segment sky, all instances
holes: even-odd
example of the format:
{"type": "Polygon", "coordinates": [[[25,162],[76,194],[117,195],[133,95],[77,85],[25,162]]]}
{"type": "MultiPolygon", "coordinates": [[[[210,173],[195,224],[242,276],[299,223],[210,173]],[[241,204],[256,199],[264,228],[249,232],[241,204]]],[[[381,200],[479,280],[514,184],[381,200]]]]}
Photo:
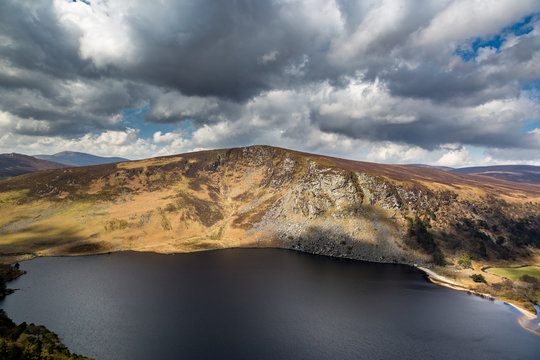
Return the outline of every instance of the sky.
{"type": "Polygon", "coordinates": [[[540,164],[540,2],[536,0],[454,0],[418,1],[380,0],[364,1],[342,0],[252,0],[218,1],[208,0],[0,0],[0,153],[50,154],[66,150],[137,159],[199,150],[263,144],[346,158],[386,163],[419,163],[457,167],[499,164],[540,164]]]}

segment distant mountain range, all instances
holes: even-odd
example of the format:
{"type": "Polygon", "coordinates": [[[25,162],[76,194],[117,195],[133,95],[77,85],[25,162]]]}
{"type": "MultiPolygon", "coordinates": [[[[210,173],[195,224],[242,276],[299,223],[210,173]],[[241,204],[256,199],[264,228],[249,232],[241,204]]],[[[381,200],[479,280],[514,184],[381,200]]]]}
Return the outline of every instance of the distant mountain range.
{"type": "Polygon", "coordinates": [[[130,161],[124,158],[118,157],[104,157],[93,155],[87,153],[67,151],[63,151],[52,155],[34,155],[34,157],[39,159],[46,160],[69,165],[74,166],[83,166],[96,165],[119,162],[130,161]]]}
{"type": "Polygon", "coordinates": [[[9,154],[0,154],[0,179],[24,174],[41,170],[55,169],[68,167],[70,165],[63,164],[56,162],[40,159],[30,156],[14,153],[9,154]]]}
{"type": "Polygon", "coordinates": [[[450,171],[466,174],[475,175],[480,175],[493,177],[511,181],[524,182],[540,184],[540,166],[516,165],[501,165],[499,166],[493,166],[471,167],[456,169],[450,171]]]}
{"type": "Polygon", "coordinates": [[[540,184],[540,166],[522,165],[504,165],[486,166],[455,168],[440,166],[435,166],[423,164],[409,164],[409,166],[413,166],[424,167],[453,172],[465,174],[486,176],[511,181],[540,184]]]}
{"type": "Polygon", "coordinates": [[[32,156],[14,153],[6,154],[0,154],[0,179],[21,175],[37,171],[78,166],[84,166],[105,164],[119,162],[129,161],[128,159],[117,157],[102,157],[85,153],[65,151],[51,155],[38,155],[32,156]]]}

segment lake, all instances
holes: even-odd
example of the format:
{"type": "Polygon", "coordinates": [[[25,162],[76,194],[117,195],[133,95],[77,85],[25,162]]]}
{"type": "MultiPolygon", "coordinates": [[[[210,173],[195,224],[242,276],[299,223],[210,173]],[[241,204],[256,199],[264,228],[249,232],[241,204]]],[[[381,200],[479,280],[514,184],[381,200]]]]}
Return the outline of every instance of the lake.
{"type": "Polygon", "coordinates": [[[14,321],[41,324],[58,334],[71,351],[100,359],[428,359],[540,359],[540,337],[522,328],[515,319],[519,316],[509,305],[431,284],[420,270],[404,265],[380,264],[331,258],[278,249],[228,249],[215,251],[172,255],[126,252],[95,256],[38,258],[20,263],[27,274],[10,283],[10,287],[20,289],[0,303],[14,321]]]}

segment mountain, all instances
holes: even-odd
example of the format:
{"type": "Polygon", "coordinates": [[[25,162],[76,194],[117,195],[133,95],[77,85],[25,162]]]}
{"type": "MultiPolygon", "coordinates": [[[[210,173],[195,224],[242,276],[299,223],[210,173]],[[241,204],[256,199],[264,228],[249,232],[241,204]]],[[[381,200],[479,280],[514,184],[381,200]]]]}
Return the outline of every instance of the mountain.
{"type": "Polygon", "coordinates": [[[34,155],[35,158],[52,161],[73,166],[83,166],[105,164],[112,163],[130,161],[124,158],[118,157],[102,157],[85,153],[79,152],[64,151],[51,155],[34,155]]]}
{"type": "Polygon", "coordinates": [[[451,262],[464,253],[485,262],[527,256],[540,245],[540,185],[523,183],[404,165],[390,165],[353,161],[265,146],[206,151],[128,162],[42,171],[0,181],[0,253],[5,254],[61,255],[96,253],[125,250],[154,251],[169,253],[242,246],[263,246],[280,247],[327,255],[374,261],[423,264],[451,262]]]}
{"type": "Polygon", "coordinates": [[[449,170],[452,171],[464,174],[488,176],[512,181],[540,184],[540,166],[516,165],[500,165],[496,166],[469,167],[449,170]]]}
{"type": "Polygon", "coordinates": [[[14,153],[8,154],[0,154],[0,179],[24,174],[41,170],[61,168],[69,167],[67,165],[51,161],[43,160],[30,156],[14,153]]]}
{"type": "Polygon", "coordinates": [[[423,167],[447,171],[471,175],[475,175],[486,176],[511,181],[531,183],[536,184],[540,184],[540,166],[518,165],[505,165],[485,166],[458,168],[454,168],[443,166],[435,166],[423,164],[409,164],[406,166],[412,166],[423,167]]]}

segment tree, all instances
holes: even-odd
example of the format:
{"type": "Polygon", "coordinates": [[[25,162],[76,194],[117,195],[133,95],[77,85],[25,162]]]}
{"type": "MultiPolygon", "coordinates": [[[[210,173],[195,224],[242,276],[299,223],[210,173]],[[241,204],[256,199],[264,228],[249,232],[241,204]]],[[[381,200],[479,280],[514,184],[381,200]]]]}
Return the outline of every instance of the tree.
{"type": "Polygon", "coordinates": [[[473,274],[470,276],[473,281],[479,283],[486,283],[487,285],[487,282],[484,277],[483,275],[479,274],[473,274]]]}
{"type": "Polygon", "coordinates": [[[1,294],[5,294],[6,290],[6,281],[2,275],[0,275],[0,297],[2,296],[1,294]]]}
{"type": "Polygon", "coordinates": [[[471,257],[469,253],[464,253],[458,260],[457,262],[459,266],[465,269],[468,269],[472,268],[471,257]]]}

